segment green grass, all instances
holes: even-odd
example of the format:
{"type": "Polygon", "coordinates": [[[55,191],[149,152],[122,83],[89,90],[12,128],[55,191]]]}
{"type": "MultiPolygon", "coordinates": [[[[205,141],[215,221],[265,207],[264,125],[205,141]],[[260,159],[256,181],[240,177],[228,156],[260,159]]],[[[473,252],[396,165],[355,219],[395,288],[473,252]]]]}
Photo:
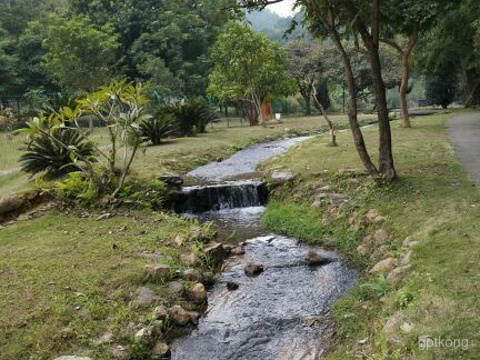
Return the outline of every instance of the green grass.
{"type": "Polygon", "coordinates": [[[175,301],[162,285],[151,282],[144,271],[144,265],[156,262],[141,257],[143,251],[156,251],[164,256],[163,262],[171,265],[175,268],[181,268],[176,256],[182,251],[188,251],[188,247],[180,249],[172,245],[171,240],[178,234],[188,235],[193,224],[174,216],[144,212],[123,212],[108,220],[95,221],[96,215],[84,217],[71,213],[50,213],[33,220],[25,219],[0,230],[0,334],[0,360],[22,359],[37,360],[50,360],[60,355],[71,354],[90,356],[95,359],[113,359],[112,346],[116,344],[126,346],[131,360],[141,353],[140,349],[132,347],[134,330],[129,329],[131,323],[149,325],[149,317],[155,306],[140,307],[136,302],[138,287],[145,286],[152,288],[168,303],[175,301]],[[97,340],[107,331],[112,331],[114,335],[114,344],[97,344],[97,340]]]}
{"type": "MultiPolygon", "coordinates": [[[[170,139],[161,145],[147,148],[145,152],[139,152],[132,166],[132,176],[147,180],[152,180],[163,174],[170,172],[184,173],[196,167],[221,158],[227,157],[243,147],[262,140],[278,138],[289,133],[298,134],[306,133],[326,128],[323,118],[315,117],[304,117],[286,118],[282,124],[265,127],[261,126],[252,127],[246,126],[241,127],[238,122],[232,122],[231,127],[227,127],[225,122],[217,123],[207,129],[207,133],[194,137],[170,139]]],[[[19,167],[18,159],[22,152],[21,148],[25,146],[25,136],[21,135],[14,136],[4,133],[0,133],[0,198],[14,191],[28,187],[29,182],[32,183],[26,175],[15,175],[1,176],[1,171],[19,167]]],[[[98,128],[93,131],[91,138],[98,143],[104,145],[108,145],[108,137],[105,128],[98,128]]],[[[344,127],[348,124],[346,116],[335,115],[331,117],[339,127],[344,127]]],[[[367,122],[375,119],[370,115],[362,115],[360,120],[367,122]]]]}
{"type": "MultiPolygon", "coordinates": [[[[378,188],[362,177],[357,185],[335,175],[337,169],[343,167],[362,168],[348,132],[339,135],[339,148],[326,147],[327,139],[317,138],[267,164],[267,168],[283,167],[293,170],[300,178],[296,185],[286,191],[278,191],[265,216],[264,222],[274,229],[321,244],[327,235],[333,237],[342,253],[366,270],[375,262],[357,254],[356,248],[366,234],[372,232],[377,228],[359,227],[351,228],[348,223],[351,216],[359,218],[371,208],[377,209],[387,220],[385,227],[392,235],[386,244],[387,256],[399,257],[405,252],[400,248],[405,237],[412,236],[424,243],[415,248],[412,263],[412,274],[399,291],[390,290],[381,302],[368,288],[358,287],[336,305],[334,311],[341,337],[338,349],[327,358],[341,360],[362,358],[367,359],[401,359],[412,355],[416,359],[480,359],[478,345],[480,341],[480,280],[480,194],[457,161],[445,134],[445,122],[454,115],[444,114],[415,119],[412,129],[400,129],[397,122],[392,123],[395,161],[401,179],[389,186],[378,188]],[[340,214],[330,214],[327,207],[317,209],[310,206],[318,188],[327,184],[348,195],[354,201],[340,214]],[[445,339],[469,339],[469,350],[439,348],[421,351],[417,340],[422,334],[445,339]],[[398,312],[404,314],[406,322],[414,326],[409,333],[396,328],[393,335],[401,341],[396,344],[388,344],[381,330],[389,317],[398,312]],[[329,220],[330,226],[319,227],[318,222],[329,220]]],[[[373,155],[377,146],[377,127],[364,130],[370,151],[373,155]]],[[[361,282],[379,282],[366,273],[361,282]]]]}

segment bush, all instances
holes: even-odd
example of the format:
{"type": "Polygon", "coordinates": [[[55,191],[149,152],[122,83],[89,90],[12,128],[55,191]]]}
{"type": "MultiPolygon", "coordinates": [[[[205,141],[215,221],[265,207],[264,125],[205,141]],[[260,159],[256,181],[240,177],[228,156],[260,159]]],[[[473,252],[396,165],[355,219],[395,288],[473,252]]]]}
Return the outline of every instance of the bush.
{"type": "Polygon", "coordinates": [[[174,115],[177,121],[179,131],[182,136],[192,136],[196,134],[205,132],[207,125],[218,118],[218,114],[211,108],[200,100],[194,99],[186,102],[170,105],[168,109],[170,113],[174,115]]]}
{"type": "Polygon", "coordinates": [[[160,109],[162,110],[157,111],[153,117],[149,119],[144,120],[140,125],[142,135],[146,140],[150,142],[154,145],[159,145],[161,142],[161,140],[176,130],[176,120],[174,116],[166,111],[165,109],[160,109]]]}
{"type": "Polygon", "coordinates": [[[92,159],[94,152],[94,148],[90,141],[83,136],[78,130],[67,128],[59,128],[52,131],[51,136],[41,134],[33,139],[28,145],[27,152],[20,157],[21,169],[26,172],[36,174],[45,171],[49,177],[55,177],[81,170],[79,166],[72,161],[72,151],[67,150],[63,144],[74,150],[84,158],[92,159]]]}

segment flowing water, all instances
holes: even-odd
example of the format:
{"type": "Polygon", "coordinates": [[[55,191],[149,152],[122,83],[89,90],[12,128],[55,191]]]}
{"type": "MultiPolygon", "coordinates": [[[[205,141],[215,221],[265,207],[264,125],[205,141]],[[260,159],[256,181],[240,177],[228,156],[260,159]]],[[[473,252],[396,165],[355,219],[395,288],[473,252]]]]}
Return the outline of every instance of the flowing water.
{"type": "Polygon", "coordinates": [[[210,291],[208,299],[208,310],[200,320],[198,327],[192,334],[175,342],[172,347],[172,360],[317,360],[330,345],[329,340],[335,330],[329,317],[329,310],[333,302],[345,293],[355,281],[356,275],[336,254],[301,244],[297,240],[273,234],[262,228],[260,220],[267,199],[266,184],[261,180],[230,182],[220,182],[224,179],[247,172],[254,172],[256,164],[281,153],[292,146],[308,138],[297,138],[255,145],[239,152],[227,160],[197,169],[190,174],[212,182],[211,186],[187,187],[181,193],[177,209],[205,221],[214,221],[221,241],[244,242],[245,255],[234,257],[228,261],[219,283],[210,291]],[[306,255],[312,250],[332,261],[323,266],[309,266],[306,255]],[[248,277],[244,271],[245,266],[252,262],[263,266],[265,270],[256,277],[248,277]],[[232,291],[232,284],[239,288],[232,291]]]}

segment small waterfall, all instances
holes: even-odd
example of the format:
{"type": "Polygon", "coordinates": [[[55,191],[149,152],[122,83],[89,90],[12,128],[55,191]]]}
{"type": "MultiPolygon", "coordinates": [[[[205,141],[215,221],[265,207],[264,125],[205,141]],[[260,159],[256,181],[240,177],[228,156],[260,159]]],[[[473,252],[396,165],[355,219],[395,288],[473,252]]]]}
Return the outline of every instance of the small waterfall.
{"type": "Polygon", "coordinates": [[[236,181],[218,184],[202,186],[195,186],[185,187],[180,191],[175,193],[171,201],[176,212],[183,213],[198,213],[210,211],[217,211],[227,209],[244,208],[265,205],[268,197],[268,189],[265,181],[236,181]]]}

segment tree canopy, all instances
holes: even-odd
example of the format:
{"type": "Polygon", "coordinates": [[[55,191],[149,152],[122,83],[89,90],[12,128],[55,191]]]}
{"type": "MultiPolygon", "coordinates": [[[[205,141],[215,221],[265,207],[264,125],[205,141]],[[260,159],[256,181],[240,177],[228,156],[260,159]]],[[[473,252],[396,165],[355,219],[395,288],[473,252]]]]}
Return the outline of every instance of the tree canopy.
{"type": "Polygon", "coordinates": [[[209,93],[220,99],[232,99],[253,104],[262,122],[261,107],[262,102],[269,97],[284,96],[294,92],[294,84],[287,74],[285,53],[279,43],[271,42],[265,35],[253,32],[249,27],[233,21],[219,37],[213,48],[211,57],[214,65],[214,69],[210,76],[209,93]]]}

